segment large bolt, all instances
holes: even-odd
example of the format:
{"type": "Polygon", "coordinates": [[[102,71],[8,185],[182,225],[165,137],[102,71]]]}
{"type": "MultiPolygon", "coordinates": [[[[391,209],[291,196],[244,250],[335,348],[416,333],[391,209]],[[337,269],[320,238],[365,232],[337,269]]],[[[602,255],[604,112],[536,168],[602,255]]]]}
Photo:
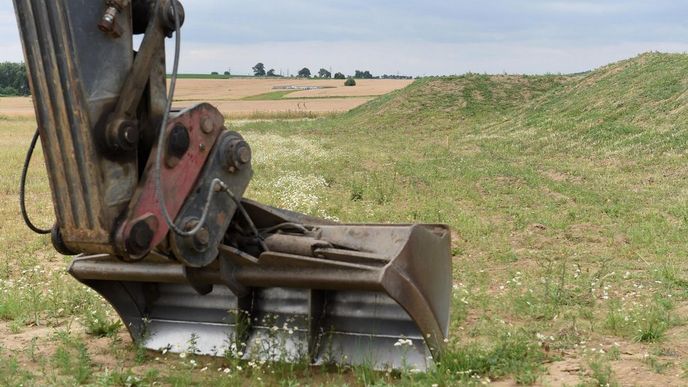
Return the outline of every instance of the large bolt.
{"type": "Polygon", "coordinates": [[[209,245],[210,239],[210,234],[207,228],[203,227],[194,237],[195,241],[198,245],[202,247],[206,247],[209,245]]]}
{"type": "Polygon", "coordinates": [[[107,8],[98,24],[98,29],[114,38],[118,38],[122,36],[123,30],[121,26],[116,21],[116,19],[120,13],[124,11],[129,6],[130,2],[129,0],[107,0],[106,3],[107,8]]]}
{"type": "Polygon", "coordinates": [[[108,145],[112,151],[131,151],[135,149],[139,139],[139,132],[136,122],[123,120],[121,121],[115,122],[110,125],[107,130],[107,141],[108,145]]]}
{"type": "Polygon", "coordinates": [[[136,145],[139,140],[139,132],[136,126],[131,123],[119,129],[122,130],[120,134],[123,141],[128,146],[132,148],[136,145]]]}
{"type": "Polygon", "coordinates": [[[168,0],[167,11],[162,13],[164,26],[166,30],[166,36],[171,37],[173,33],[176,29],[173,4],[176,3],[177,5],[177,14],[179,19],[179,23],[180,27],[184,24],[185,18],[185,11],[183,5],[178,1],[174,1],[168,0]]]}
{"type": "Polygon", "coordinates": [[[225,143],[224,148],[224,156],[226,169],[232,173],[242,169],[245,165],[249,164],[252,158],[252,154],[249,144],[240,138],[235,138],[225,143]]]}
{"type": "Polygon", "coordinates": [[[175,167],[179,161],[187,152],[190,146],[190,137],[187,128],[178,123],[173,127],[168,136],[167,143],[166,163],[171,168],[175,167]]]}
{"type": "Polygon", "coordinates": [[[126,241],[126,246],[127,252],[133,256],[137,256],[142,254],[149,250],[154,237],[154,231],[146,220],[140,220],[131,228],[128,239],[126,241]]]}
{"type": "Polygon", "coordinates": [[[98,22],[98,27],[101,31],[109,34],[110,33],[114,32],[115,28],[115,20],[119,12],[117,8],[113,6],[109,6],[106,10],[99,23],[98,22]]]}
{"type": "Polygon", "coordinates": [[[252,156],[251,151],[247,144],[244,145],[246,146],[241,146],[236,152],[237,156],[237,160],[242,164],[246,164],[250,162],[252,156]]]}
{"type": "MultiPolygon", "coordinates": [[[[203,226],[197,233],[187,239],[194,250],[198,252],[202,252],[206,251],[210,243],[210,233],[207,227],[203,226]]],[[[199,220],[194,218],[189,220],[185,223],[185,231],[189,232],[199,225],[199,220]]]]}

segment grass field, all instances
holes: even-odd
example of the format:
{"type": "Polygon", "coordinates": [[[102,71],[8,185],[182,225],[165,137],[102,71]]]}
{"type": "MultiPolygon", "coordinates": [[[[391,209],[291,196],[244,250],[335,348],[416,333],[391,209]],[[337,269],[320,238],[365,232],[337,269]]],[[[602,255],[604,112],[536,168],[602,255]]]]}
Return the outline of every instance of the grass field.
{"type": "MultiPolygon", "coordinates": [[[[31,118],[0,118],[0,193],[4,204],[0,212],[0,384],[170,385],[242,385],[248,381],[260,385],[451,385],[510,384],[563,385],[688,385],[688,264],[685,258],[688,247],[688,55],[648,54],[577,76],[491,76],[470,74],[458,77],[424,79],[376,99],[349,112],[326,118],[300,120],[246,121],[232,125],[252,143],[256,176],[247,195],[266,203],[349,222],[443,222],[453,229],[454,291],[449,355],[429,373],[374,373],[365,369],[319,369],[302,365],[258,364],[229,358],[215,359],[144,352],[133,346],[107,305],[64,273],[66,259],[53,252],[48,241],[23,229],[15,202],[20,165],[35,124],[31,118]]],[[[49,225],[52,213],[45,174],[37,161],[29,184],[31,209],[38,223],[49,225]]]]}

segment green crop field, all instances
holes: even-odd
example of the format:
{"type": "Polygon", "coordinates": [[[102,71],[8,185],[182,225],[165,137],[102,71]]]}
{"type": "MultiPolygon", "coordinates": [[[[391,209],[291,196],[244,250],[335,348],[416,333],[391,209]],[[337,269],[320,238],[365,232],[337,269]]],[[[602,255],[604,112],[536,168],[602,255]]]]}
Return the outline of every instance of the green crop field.
{"type": "MultiPolygon", "coordinates": [[[[21,162],[36,123],[28,119],[0,118],[0,193],[3,201],[0,216],[0,384],[187,385],[387,385],[481,385],[486,383],[556,385],[679,385],[688,383],[688,90],[688,55],[647,54],[584,74],[572,76],[494,76],[470,74],[464,76],[423,79],[344,114],[318,119],[245,122],[231,128],[243,133],[254,149],[255,178],[247,196],[274,205],[346,222],[421,222],[449,224],[453,232],[454,278],[450,351],[428,374],[409,371],[377,373],[365,368],[308,367],[304,364],[263,364],[226,357],[220,359],[146,352],[133,345],[111,310],[98,296],[69,278],[64,269],[68,259],[53,252],[48,239],[34,236],[21,224],[16,199],[21,162]]],[[[52,211],[45,174],[37,158],[30,179],[30,208],[38,223],[49,225],[52,211]]]]}

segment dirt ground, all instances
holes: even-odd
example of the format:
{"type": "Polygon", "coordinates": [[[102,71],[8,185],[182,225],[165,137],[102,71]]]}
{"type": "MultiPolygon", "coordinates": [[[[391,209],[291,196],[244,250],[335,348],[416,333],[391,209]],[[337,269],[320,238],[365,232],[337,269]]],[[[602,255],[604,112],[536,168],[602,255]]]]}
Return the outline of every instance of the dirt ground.
{"type": "MultiPolygon", "coordinates": [[[[299,114],[312,113],[317,115],[330,113],[345,112],[365,103],[375,96],[382,95],[409,85],[413,80],[357,80],[357,87],[345,87],[342,80],[311,80],[282,78],[274,79],[231,78],[233,79],[179,79],[175,99],[175,107],[186,107],[202,102],[209,102],[230,118],[248,117],[260,113],[292,113],[299,114]],[[241,100],[244,98],[279,91],[273,88],[284,86],[322,86],[326,89],[296,91],[287,95],[283,99],[273,100],[241,100]]],[[[34,116],[34,109],[30,98],[16,97],[0,98],[0,115],[25,117],[34,116]]]]}

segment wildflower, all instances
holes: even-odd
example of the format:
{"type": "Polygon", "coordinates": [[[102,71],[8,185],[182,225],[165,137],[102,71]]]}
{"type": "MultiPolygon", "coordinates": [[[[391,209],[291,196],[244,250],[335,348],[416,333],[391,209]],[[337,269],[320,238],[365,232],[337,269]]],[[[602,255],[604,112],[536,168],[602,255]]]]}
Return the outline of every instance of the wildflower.
{"type": "Polygon", "coordinates": [[[226,368],[222,371],[226,374],[228,374],[232,371],[231,370],[230,368],[226,368]]]}
{"type": "Polygon", "coordinates": [[[183,352],[179,354],[179,357],[183,359],[187,357],[187,354],[184,352],[183,352]]]}

